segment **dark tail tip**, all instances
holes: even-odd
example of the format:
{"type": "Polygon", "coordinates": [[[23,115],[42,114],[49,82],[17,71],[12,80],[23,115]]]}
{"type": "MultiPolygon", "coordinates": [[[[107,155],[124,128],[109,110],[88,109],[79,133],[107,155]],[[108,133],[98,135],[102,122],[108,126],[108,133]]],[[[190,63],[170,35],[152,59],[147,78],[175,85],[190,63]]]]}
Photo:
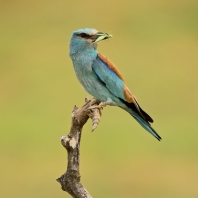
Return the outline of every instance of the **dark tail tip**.
{"type": "Polygon", "coordinates": [[[152,135],[159,141],[160,141],[163,139],[159,136],[161,135],[157,135],[159,134],[151,127],[150,127],[153,133],[152,135]]]}
{"type": "Polygon", "coordinates": [[[163,139],[159,136],[157,137],[156,137],[158,141],[161,141],[163,139]]]}

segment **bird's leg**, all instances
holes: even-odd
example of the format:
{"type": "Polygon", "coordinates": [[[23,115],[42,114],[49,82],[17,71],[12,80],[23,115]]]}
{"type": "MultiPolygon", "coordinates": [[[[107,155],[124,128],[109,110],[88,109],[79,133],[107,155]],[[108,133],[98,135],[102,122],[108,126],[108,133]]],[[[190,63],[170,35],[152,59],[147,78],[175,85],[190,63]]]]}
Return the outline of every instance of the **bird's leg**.
{"type": "Polygon", "coordinates": [[[108,105],[110,105],[112,101],[109,97],[106,102],[102,102],[98,105],[96,106],[92,106],[87,109],[102,109],[108,105]]]}
{"type": "Polygon", "coordinates": [[[109,105],[109,102],[101,102],[100,104],[96,106],[92,106],[87,109],[103,109],[105,106],[109,105]]]}

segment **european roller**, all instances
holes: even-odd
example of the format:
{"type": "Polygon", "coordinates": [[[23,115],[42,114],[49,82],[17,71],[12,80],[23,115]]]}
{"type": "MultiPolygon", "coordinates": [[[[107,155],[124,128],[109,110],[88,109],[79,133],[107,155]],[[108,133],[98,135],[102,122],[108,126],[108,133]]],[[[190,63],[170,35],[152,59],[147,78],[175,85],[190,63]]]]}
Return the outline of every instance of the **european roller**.
{"type": "Polygon", "coordinates": [[[72,60],[75,72],[77,77],[79,81],[86,91],[97,99],[102,102],[97,106],[91,108],[102,108],[107,105],[117,106],[126,111],[146,130],[159,140],[161,140],[161,138],[156,131],[152,128],[150,123],[153,123],[153,119],[143,110],[138,103],[136,98],[131,92],[127,86],[120,72],[116,66],[106,56],[102,54],[97,51],[97,43],[100,41],[111,38],[113,36],[104,32],[100,32],[95,29],[89,28],[85,28],[74,31],[71,37],[70,44],[70,52],[69,54],[72,60]]]}

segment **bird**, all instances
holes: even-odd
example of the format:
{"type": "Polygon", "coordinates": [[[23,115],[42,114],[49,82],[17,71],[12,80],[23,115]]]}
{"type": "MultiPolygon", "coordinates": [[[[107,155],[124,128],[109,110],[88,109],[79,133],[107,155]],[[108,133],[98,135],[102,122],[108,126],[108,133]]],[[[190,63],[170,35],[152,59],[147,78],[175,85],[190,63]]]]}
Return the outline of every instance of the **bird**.
{"type": "Polygon", "coordinates": [[[73,31],[70,41],[70,48],[69,55],[73,63],[73,65],[77,78],[83,87],[88,93],[102,102],[97,106],[89,108],[102,108],[108,105],[113,106],[117,106],[129,113],[143,128],[155,137],[159,141],[162,139],[155,130],[151,127],[151,123],[153,123],[153,119],[141,108],[137,101],[136,97],[132,94],[130,90],[126,84],[124,79],[122,75],[118,69],[112,61],[102,54],[97,51],[97,46],[98,42],[104,40],[109,39],[113,36],[111,34],[104,32],[100,32],[93,28],[84,28],[73,31]]]}

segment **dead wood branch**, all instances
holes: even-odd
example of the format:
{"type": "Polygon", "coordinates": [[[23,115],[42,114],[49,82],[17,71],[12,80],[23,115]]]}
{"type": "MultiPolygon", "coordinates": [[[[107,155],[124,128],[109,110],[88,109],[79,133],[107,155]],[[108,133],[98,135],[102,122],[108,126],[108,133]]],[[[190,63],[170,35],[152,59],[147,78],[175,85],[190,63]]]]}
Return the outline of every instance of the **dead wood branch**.
{"type": "Polygon", "coordinates": [[[92,131],[94,131],[98,125],[100,120],[101,114],[100,110],[98,109],[92,109],[88,110],[88,108],[92,106],[99,105],[100,101],[93,99],[91,100],[85,99],[85,103],[80,109],[76,106],[74,106],[74,108],[72,112],[72,120],[70,132],[67,136],[62,136],[61,139],[61,144],[66,148],[68,155],[68,161],[66,173],[65,173],[59,178],[57,180],[61,185],[62,190],[66,191],[67,192],[74,198],[92,198],[91,196],[85,188],[80,182],[80,174],[79,170],[80,160],[80,143],[82,132],[83,127],[86,122],[90,117],[92,120],[92,131]]]}

